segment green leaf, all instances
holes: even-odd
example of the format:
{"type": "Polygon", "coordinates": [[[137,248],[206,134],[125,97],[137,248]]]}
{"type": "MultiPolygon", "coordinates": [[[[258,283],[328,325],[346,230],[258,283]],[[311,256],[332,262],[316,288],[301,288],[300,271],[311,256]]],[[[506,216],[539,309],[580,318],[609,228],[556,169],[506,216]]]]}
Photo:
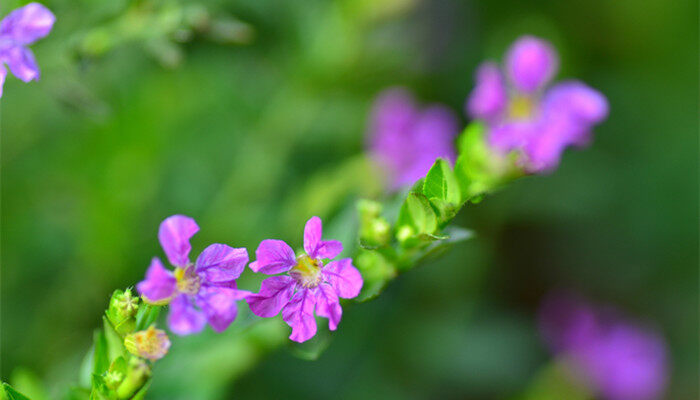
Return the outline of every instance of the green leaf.
{"type": "Polygon", "coordinates": [[[26,395],[34,400],[44,400],[49,398],[46,390],[40,378],[32,371],[23,367],[17,367],[12,371],[10,381],[15,389],[16,388],[26,395]]]}
{"type": "Polygon", "coordinates": [[[18,392],[14,389],[8,384],[4,382],[3,381],[2,386],[2,387],[4,391],[4,397],[8,399],[9,400],[31,400],[30,398],[18,392]]]}
{"type": "Polygon", "coordinates": [[[123,337],[116,332],[111,324],[107,318],[103,317],[104,332],[107,344],[108,356],[109,364],[113,360],[120,356],[124,356],[126,354],[126,350],[124,346],[123,337]]]}
{"type": "Polygon", "coordinates": [[[437,217],[429,201],[424,195],[417,193],[409,193],[399,213],[398,226],[398,236],[407,235],[411,237],[422,234],[434,234],[438,226],[437,217]],[[405,235],[400,231],[406,227],[410,228],[414,231],[405,235]]]}
{"type": "Polygon", "coordinates": [[[92,389],[90,395],[90,400],[110,400],[110,391],[105,384],[103,377],[101,375],[93,374],[92,377],[92,389]]]}
{"type": "Polygon", "coordinates": [[[94,348],[93,363],[92,374],[101,374],[105,372],[109,367],[110,363],[108,346],[106,337],[103,330],[97,330],[94,334],[94,348]]]}
{"type": "Polygon", "coordinates": [[[461,203],[461,197],[459,185],[449,162],[441,158],[438,158],[427,174],[424,182],[422,192],[427,198],[432,200],[434,198],[451,205],[456,206],[461,203]]]}
{"type": "Polygon", "coordinates": [[[362,275],[364,281],[362,289],[355,301],[361,302],[369,300],[375,297],[381,292],[388,282],[397,275],[397,271],[393,264],[384,256],[378,251],[372,251],[362,250],[354,257],[354,263],[362,275]]]}
{"type": "Polygon", "coordinates": [[[506,156],[495,153],[490,147],[486,138],[486,128],[482,123],[474,122],[465,128],[458,140],[459,155],[455,164],[455,175],[461,191],[461,200],[476,202],[486,193],[494,191],[510,181],[524,174],[517,164],[518,156],[516,152],[506,156]]]}
{"type": "Polygon", "coordinates": [[[78,383],[82,388],[86,388],[91,386],[91,376],[93,372],[94,366],[95,344],[93,343],[83,359],[79,371],[79,378],[78,383]]]}
{"type": "Polygon", "coordinates": [[[160,312],[161,306],[147,304],[142,302],[137,313],[136,318],[136,331],[145,330],[151,325],[155,323],[158,317],[160,312]]]}
{"type": "Polygon", "coordinates": [[[444,231],[444,235],[431,243],[415,255],[412,262],[416,264],[428,258],[432,258],[442,254],[456,243],[468,240],[474,236],[474,231],[454,226],[449,226],[444,231]]]}
{"type": "Polygon", "coordinates": [[[131,399],[132,400],[141,400],[145,399],[146,394],[149,388],[151,383],[151,379],[149,379],[138,391],[131,399]]]}

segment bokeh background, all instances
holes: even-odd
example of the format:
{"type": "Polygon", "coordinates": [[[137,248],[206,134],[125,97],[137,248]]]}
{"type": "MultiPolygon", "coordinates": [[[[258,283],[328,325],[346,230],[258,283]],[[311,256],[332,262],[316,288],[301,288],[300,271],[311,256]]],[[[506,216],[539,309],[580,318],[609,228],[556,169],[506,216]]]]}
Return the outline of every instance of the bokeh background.
{"type": "MultiPolygon", "coordinates": [[[[195,217],[203,229],[193,240],[194,251],[213,241],[254,249],[262,238],[279,237],[299,245],[302,224],[313,213],[331,220],[345,202],[377,190],[366,183],[361,161],[368,111],[374,96],[388,86],[405,85],[423,101],[444,103],[463,115],[463,102],[472,87],[475,67],[485,58],[499,59],[511,40],[530,32],[553,41],[561,53],[561,77],[578,77],[609,96],[611,117],[597,129],[593,145],[584,152],[568,151],[555,174],[522,179],[478,205],[467,207],[455,222],[478,232],[476,238],[453,248],[447,255],[399,278],[376,300],[348,307],[328,349],[315,361],[300,360],[283,342],[273,346],[242,328],[175,341],[170,354],[157,366],[149,399],[241,398],[511,398],[524,391],[550,358],[538,335],[535,317],[542,296],[553,288],[572,288],[596,301],[614,305],[628,315],[661,331],[669,343],[672,375],[666,399],[698,399],[698,5],[696,1],[636,0],[545,1],[285,0],[148,1],[53,0],[44,2],[58,17],[53,33],[33,47],[42,71],[42,80],[25,84],[9,76],[0,102],[2,165],[2,296],[1,379],[19,382],[44,381],[46,398],[57,398],[72,384],[111,291],[140,281],[151,256],[161,254],[155,235],[161,219],[178,212],[195,217]]],[[[3,0],[0,15],[25,3],[3,0]]]]}

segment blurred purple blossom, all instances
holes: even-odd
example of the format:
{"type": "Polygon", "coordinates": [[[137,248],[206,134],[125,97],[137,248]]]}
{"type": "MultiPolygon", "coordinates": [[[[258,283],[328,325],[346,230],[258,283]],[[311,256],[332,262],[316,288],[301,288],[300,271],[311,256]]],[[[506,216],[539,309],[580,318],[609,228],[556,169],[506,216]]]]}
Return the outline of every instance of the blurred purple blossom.
{"type": "Polygon", "coordinates": [[[439,105],[431,105],[423,109],[419,109],[413,97],[405,88],[391,88],[380,93],[374,103],[368,135],[368,145],[370,153],[385,170],[392,189],[411,185],[425,176],[437,158],[442,157],[454,163],[455,159],[454,139],[459,131],[458,119],[449,108],[439,105]]]}
{"type": "Polygon", "coordinates": [[[55,17],[52,12],[42,5],[37,3],[30,3],[25,6],[17,9],[8,14],[0,23],[0,98],[2,94],[2,88],[7,74],[6,65],[15,76],[25,82],[39,79],[40,72],[32,52],[27,46],[44,37],[50,32],[55,21],[55,17]]]}
{"type": "Polygon", "coordinates": [[[546,89],[547,85],[558,70],[558,56],[552,46],[544,40],[531,36],[523,36],[514,43],[506,54],[505,73],[493,62],[484,62],[476,73],[476,85],[466,102],[466,110],[471,117],[485,121],[489,129],[489,142],[492,148],[502,153],[518,151],[522,154],[521,163],[527,172],[539,173],[556,169],[565,148],[572,145],[581,146],[591,142],[591,128],[605,119],[608,113],[608,102],[602,94],[578,81],[565,81],[546,89]]]}
{"type": "Polygon", "coordinates": [[[649,329],[630,322],[611,309],[595,307],[575,295],[564,292],[554,292],[545,299],[540,309],[539,319],[542,336],[552,352],[567,356],[583,374],[582,379],[591,383],[593,388],[604,398],[610,400],[651,400],[661,398],[667,382],[668,368],[666,343],[660,335],[649,329]]]}
{"type": "Polygon", "coordinates": [[[339,298],[355,298],[364,284],[360,273],[352,264],[352,260],[348,258],[330,262],[324,266],[322,259],[335,259],[342,251],[342,244],[338,241],[322,241],[322,223],[319,217],[313,217],[307,221],[304,231],[304,253],[297,257],[291,247],[283,241],[270,239],[262,241],[256,251],[256,261],[249,265],[253,271],[272,275],[285,272],[289,274],[274,276],[266,279],[262,282],[260,292],[246,297],[252,312],[261,317],[273,317],[282,310],[283,320],[293,329],[289,339],[298,342],[304,342],[316,334],[317,329],[314,313],[329,320],[329,330],[336,330],[342,315],[339,298]]]}
{"type": "Polygon", "coordinates": [[[189,261],[190,238],[200,229],[192,218],[180,215],[174,215],[164,220],[160,225],[158,238],[170,263],[176,267],[174,272],[167,270],[158,258],[154,258],[146,273],[145,279],[137,284],[137,289],[145,301],[158,304],[170,303],[168,322],[170,329],[175,333],[181,335],[196,333],[202,330],[207,321],[216,332],[223,332],[237,316],[237,308],[236,301],[243,299],[251,293],[237,288],[236,280],[243,271],[249,259],[246,248],[234,248],[221,244],[211,244],[201,253],[194,264],[189,261]]]}

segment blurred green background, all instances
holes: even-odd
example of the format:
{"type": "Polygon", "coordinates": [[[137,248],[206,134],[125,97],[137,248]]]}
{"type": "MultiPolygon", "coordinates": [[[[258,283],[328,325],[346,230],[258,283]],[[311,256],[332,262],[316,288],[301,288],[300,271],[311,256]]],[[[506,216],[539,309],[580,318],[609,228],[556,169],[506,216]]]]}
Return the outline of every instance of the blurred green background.
{"type": "MultiPolygon", "coordinates": [[[[461,114],[477,63],[486,58],[499,59],[513,38],[528,32],[553,41],[561,53],[561,77],[577,77],[606,94],[612,107],[609,119],[597,129],[593,146],[582,152],[568,151],[555,174],[523,179],[480,204],[465,209],[456,222],[477,231],[477,239],[456,246],[446,256],[397,279],[376,301],[349,306],[328,350],[312,363],[257,339],[279,328],[273,324],[246,331],[235,324],[228,333],[176,340],[170,354],[157,366],[149,399],[242,398],[509,398],[523,391],[549,358],[537,334],[535,317],[540,298],[552,288],[572,288],[598,301],[613,304],[634,318],[659,328],[669,342],[672,364],[668,399],[698,399],[698,5],[696,1],[637,0],[543,1],[284,0],[148,1],[54,0],[43,2],[58,15],[53,33],[33,47],[42,71],[42,81],[26,84],[8,76],[1,104],[2,194],[2,296],[1,379],[19,381],[44,380],[50,398],[57,398],[77,378],[78,368],[111,291],[140,281],[152,255],[162,255],[155,235],[161,219],[178,212],[195,217],[202,229],[193,242],[194,252],[215,241],[254,249],[264,237],[282,238],[298,246],[304,221],[313,214],[332,219],[343,204],[377,189],[361,184],[366,171],[352,164],[363,151],[368,111],[374,96],[385,87],[405,84],[425,102],[443,102],[461,114]]],[[[0,16],[25,3],[5,0],[0,7],[0,16]]]]}

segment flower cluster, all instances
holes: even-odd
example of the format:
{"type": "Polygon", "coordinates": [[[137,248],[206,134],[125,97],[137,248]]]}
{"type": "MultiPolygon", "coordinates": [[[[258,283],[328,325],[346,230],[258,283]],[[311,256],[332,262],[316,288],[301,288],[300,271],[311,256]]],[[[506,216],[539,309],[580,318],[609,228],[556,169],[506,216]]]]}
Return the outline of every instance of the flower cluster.
{"type": "Polygon", "coordinates": [[[468,98],[466,105],[467,113],[473,118],[483,120],[489,128],[488,140],[491,147],[498,152],[504,154],[515,151],[519,153],[519,162],[526,171],[532,173],[546,172],[557,167],[565,147],[586,145],[591,139],[591,128],[605,119],[608,113],[607,99],[600,93],[579,81],[565,81],[546,89],[547,85],[557,72],[558,60],[556,52],[548,42],[532,36],[523,36],[514,43],[506,55],[504,73],[495,62],[484,62],[476,72],[476,86],[468,98]]]}
{"type": "Polygon", "coordinates": [[[385,89],[374,102],[368,135],[370,152],[387,173],[392,189],[397,189],[401,187],[411,185],[425,175],[439,156],[454,163],[455,159],[454,139],[459,131],[458,120],[451,110],[441,105],[432,105],[422,110],[418,108],[414,99],[408,91],[402,88],[385,89]]]}
{"type": "Polygon", "coordinates": [[[44,37],[52,30],[55,18],[51,11],[39,3],[30,3],[11,12],[0,23],[0,98],[2,94],[2,88],[7,74],[6,65],[15,76],[25,82],[39,79],[40,72],[32,52],[27,46],[44,37]]]}
{"type": "Polygon", "coordinates": [[[316,332],[314,313],[329,319],[329,328],[335,331],[343,313],[338,298],[352,298],[358,295],[363,283],[361,276],[349,258],[323,264],[325,260],[334,258],[342,252],[342,245],[339,241],[322,241],[322,224],[320,218],[314,216],[307,222],[304,234],[304,253],[297,257],[291,247],[281,240],[264,240],[256,251],[256,261],[250,264],[251,271],[269,274],[288,272],[288,275],[264,279],[259,294],[237,289],[236,281],[249,261],[247,250],[243,248],[235,248],[222,244],[212,244],[203,251],[194,263],[190,262],[189,255],[191,250],[190,239],[199,229],[195,221],[187,216],[175,215],[164,220],[160,226],[158,238],[169,261],[175,267],[174,271],[167,270],[158,258],[154,258],[146,273],[146,278],[136,286],[145,302],[161,305],[169,304],[168,325],[174,333],[182,335],[197,333],[208,323],[216,332],[223,332],[237,316],[236,301],[246,299],[253,313],[261,317],[273,317],[283,309],[283,319],[293,328],[290,339],[300,342],[310,339],[316,332]]]}
{"type": "Polygon", "coordinates": [[[660,398],[667,381],[667,352],[665,343],[659,334],[630,322],[611,310],[592,306],[577,296],[567,293],[554,293],[545,299],[540,310],[540,329],[545,340],[552,351],[569,357],[583,374],[583,378],[604,398],[610,400],[650,400],[660,398]]]}

